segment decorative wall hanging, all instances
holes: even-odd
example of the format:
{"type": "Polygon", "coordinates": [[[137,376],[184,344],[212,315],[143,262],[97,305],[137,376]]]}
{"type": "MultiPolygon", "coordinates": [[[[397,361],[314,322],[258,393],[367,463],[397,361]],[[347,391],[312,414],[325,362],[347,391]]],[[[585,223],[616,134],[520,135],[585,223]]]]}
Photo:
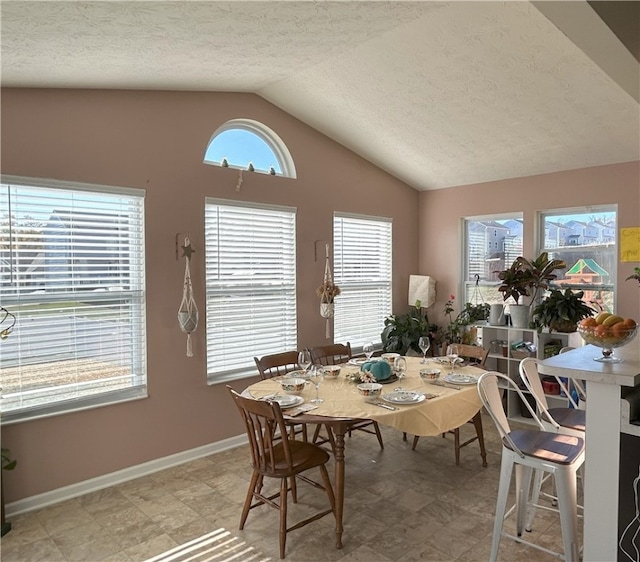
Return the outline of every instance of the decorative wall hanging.
{"type": "Polygon", "coordinates": [[[329,244],[325,244],[325,267],[323,283],[316,291],[321,300],[320,305],[320,315],[324,318],[326,318],[326,339],[330,338],[330,320],[334,315],[334,298],[339,295],[341,291],[339,287],[333,283],[332,275],[329,260],[329,244]]]}
{"type": "MultiPolygon", "coordinates": [[[[193,357],[191,338],[191,334],[196,330],[199,318],[198,311],[194,298],[190,270],[190,262],[192,254],[195,252],[192,248],[188,232],[185,234],[184,243],[181,247],[183,251],[182,255],[185,259],[185,268],[182,300],[177,315],[181,330],[187,334],[186,357],[193,357]]],[[[176,236],[176,258],[177,256],[177,251],[179,232],[176,236]]]]}

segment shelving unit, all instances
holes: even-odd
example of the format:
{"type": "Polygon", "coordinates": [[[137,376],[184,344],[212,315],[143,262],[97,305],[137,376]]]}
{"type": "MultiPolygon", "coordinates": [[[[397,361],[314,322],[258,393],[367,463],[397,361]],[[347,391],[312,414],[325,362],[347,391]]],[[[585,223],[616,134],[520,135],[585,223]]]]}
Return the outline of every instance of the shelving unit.
{"type": "MultiPolygon", "coordinates": [[[[477,326],[477,343],[490,351],[485,365],[488,370],[495,370],[508,376],[516,383],[520,384],[519,363],[524,357],[530,356],[542,359],[557,354],[561,348],[567,346],[578,347],[583,345],[582,339],[576,332],[569,333],[544,332],[539,334],[533,329],[524,329],[507,326],[496,326],[483,324],[477,326]],[[513,350],[513,345],[519,342],[527,342],[535,346],[535,353],[528,354],[526,350],[518,352],[513,350]],[[496,348],[494,342],[504,342],[503,346],[496,348]]],[[[527,410],[516,393],[508,390],[505,400],[507,414],[509,419],[525,423],[532,423],[531,417],[526,417],[527,410]]],[[[570,403],[565,396],[547,394],[548,407],[567,407],[570,403]]]]}

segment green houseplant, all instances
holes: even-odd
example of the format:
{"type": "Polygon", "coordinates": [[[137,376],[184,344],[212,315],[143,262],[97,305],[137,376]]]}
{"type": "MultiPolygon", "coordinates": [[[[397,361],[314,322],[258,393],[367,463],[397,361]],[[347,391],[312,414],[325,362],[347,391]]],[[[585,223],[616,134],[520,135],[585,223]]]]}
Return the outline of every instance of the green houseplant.
{"type": "Polygon", "coordinates": [[[510,306],[512,321],[515,327],[526,328],[529,323],[529,304],[520,304],[520,297],[530,297],[530,303],[535,303],[540,292],[549,288],[549,282],[558,277],[553,271],[566,268],[566,261],[557,259],[549,259],[548,252],[543,252],[533,260],[520,256],[515,259],[509,268],[498,273],[498,277],[502,282],[498,289],[503,295],[503,300],[507,301],[510,297],[515,301],[515,305],[510,306]],[[520,317],[518,322],[516,314],[520,317]]]}
{"type": "Polygon", "coordinates": [[[579,291],[575,292],[568,288],[563,291],[556,289],[551,289],[550,294],[537,305],[532,311],[533,323],[539,334],[545,327],[552,331],[569,333],[576,330],[578,324],[582,319],[594,315],[594,310],[583,301],[584,291],[579,291]]]}
{"type": "Polygon", "coordinates": [[[423,355],[418,346],[419,338],[423,336],[430,336],[431,331],[435,331],[438,328],[429,324],[429,320],[426,312],[422,312],[419,300],[406,314],[398,315],[399,314],[392,315],[386,318],[384,324],[384,328],[381,334],[382,346],[384,352],[395,352],[405,356],[408,350],[413,350],[418,354],[423,355]]]}

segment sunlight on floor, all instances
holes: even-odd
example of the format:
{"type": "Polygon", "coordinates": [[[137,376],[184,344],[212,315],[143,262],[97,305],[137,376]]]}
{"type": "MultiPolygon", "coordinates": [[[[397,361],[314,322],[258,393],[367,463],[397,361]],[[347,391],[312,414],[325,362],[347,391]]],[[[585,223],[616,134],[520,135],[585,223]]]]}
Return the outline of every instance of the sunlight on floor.
{"type": "Polygon", "coordinates": [[[267,562],[273,559],[263,555],[224,529],[221,528],[146,560],[145,562],[185,562],[189,561],[205,562],[209,561],[224,562],[238,561],[245,562],[267,562]]]}

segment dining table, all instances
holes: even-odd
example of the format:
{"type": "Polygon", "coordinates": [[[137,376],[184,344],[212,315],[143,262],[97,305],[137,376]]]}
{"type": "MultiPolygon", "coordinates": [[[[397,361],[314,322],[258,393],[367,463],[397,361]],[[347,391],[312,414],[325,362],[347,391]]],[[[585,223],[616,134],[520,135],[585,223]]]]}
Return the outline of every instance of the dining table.
{"type": "MultiPolygon", "coordinates": [[[[462,426],[477,414],[482,405],[478,395],[475,381],[486,370],[472,365],[457,364],[453,373],[445,358],[428,358],[425,364],[420,357],[406,357],[406,371],[400,379],[393,374],[388,381],[382,381],[382,394],[374,399],[362,397],[357,388],[363,360],[353,359],[348,363],[341,365],[340,373],[334,378],[324,377],[319,387],[319,395],[322,400],[320,404],[310,404],[315,395],[313,384],[306,384],[296,401],[305,403],[283,410],[285,419],[307,424],[321,424],[330,428],[333,434],[335,511],[336,527],[336,548],[342,548],[343,522],[345,491],[345,435],[354,424],[366,420],[372,420],[405,433],[418,436],[437,436],[462,426]],[[427,368],[440,370],[440,376],[434,380],[422,379],[420,371],[427,368]],[[407,403],[401,403],[405,394],[406,390],[407,403]]],[[[257,399],[266,399],[283,394],[279,377],[259,381],[245,389],[244,394],[257,399]]]]}

